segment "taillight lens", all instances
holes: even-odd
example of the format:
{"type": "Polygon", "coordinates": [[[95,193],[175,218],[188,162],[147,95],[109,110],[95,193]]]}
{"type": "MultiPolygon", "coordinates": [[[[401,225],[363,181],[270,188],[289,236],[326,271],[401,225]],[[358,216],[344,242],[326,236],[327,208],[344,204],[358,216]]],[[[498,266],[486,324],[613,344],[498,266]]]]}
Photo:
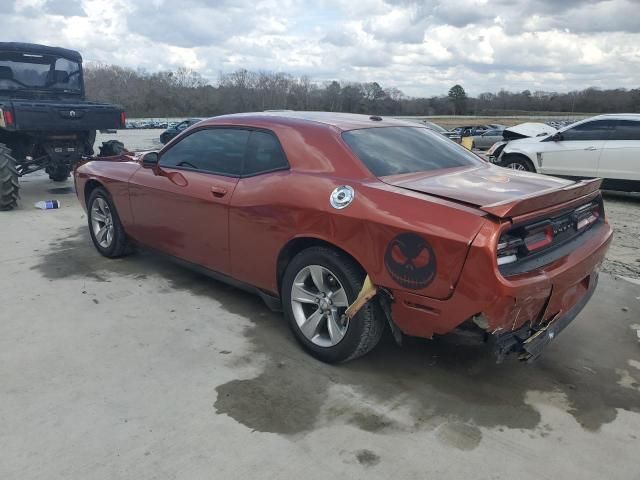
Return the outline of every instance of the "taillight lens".
{"type": "Polygon", "coordinates": [[[543,248],[549,245],[553,242],[554,234],[554,229],[550,222],[547,222],[547,225],[539,226],[533,229],[525,229],[524,243],[528,252],[532,252],[543,248]]]}
{"type": "Polygon", "coordinates": [[[604,212],[600,203],[594,203],[588,204],[576,209],[575,213],[576,221],[576,226],[578,231],[582,230],[587,227],[596,222],[604,212]]]}
{"type": "Polygon", "coordinates": [[[125,111],[121,111],[120,116],[120,124],[123,129],[126,125],[126,115],[125,111]]]}
{"type": "Polygon", "coordinates": [[[531,224],[515,227],[502,235],[497,246],[497,262],[499,266],[515,262],[520,259],[543,250],[550,246],[563,243],[578,235],[600,219],[604,218],[604,212],[601,199],[596,200],[581,206],[571,211],[567,211],[547,220],[539,221],[531,224]]]}
{"type": "Polygon", "coordinates": [[[525,242],[522,239],[512,235],[506,234],[501,237],[497,247],[497,265],[503,265],[512,263],[518,260],[518,252],[525,242]]]}
{"type": "Polygon", "coordinates": [[[0,127],[6,127],[11,126],[14,124],[14,120],[13,113],[9,110],[4,109],[0,109],[0,127]]]}

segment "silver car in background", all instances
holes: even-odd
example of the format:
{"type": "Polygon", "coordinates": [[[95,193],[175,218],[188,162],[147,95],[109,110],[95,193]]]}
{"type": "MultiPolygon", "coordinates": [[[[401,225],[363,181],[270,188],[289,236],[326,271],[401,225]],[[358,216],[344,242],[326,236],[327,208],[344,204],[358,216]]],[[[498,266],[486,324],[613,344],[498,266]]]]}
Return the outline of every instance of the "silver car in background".
{"type": "Polygon", "coordinates": [[[484,133],[472,136],[472,148],[484,150],[488,149],[497,142],[503,140],[503,129],[492,129],[484,132],[484,133]]]}

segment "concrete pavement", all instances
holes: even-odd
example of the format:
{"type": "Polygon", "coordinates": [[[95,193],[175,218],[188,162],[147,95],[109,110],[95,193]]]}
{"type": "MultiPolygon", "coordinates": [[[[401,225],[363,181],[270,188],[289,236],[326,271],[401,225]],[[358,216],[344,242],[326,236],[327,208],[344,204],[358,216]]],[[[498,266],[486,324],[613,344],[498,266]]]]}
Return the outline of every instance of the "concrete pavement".
{"type": "Polygon", "coordinates": [[[21,208],[0,214],[0,479],[63,479],[340,478],[609,479],[640,479],[640,346],[636,330],[640,328],[640,286],[603,274],[596,294],[584,312],[555,340],[539,363],[529,366],[510,361],[497,366],[487,349],[459,336],[433,341],[410,340],[400,349],[388,338],[373,353],[343,366],[326,366],[300,351],[280,314],[272,313],[255,297],[198,275],[144,251],[116,261],[103,258],[92,248],[85,218],[71,190],[72,182],[57,185],[38,175],[23,179],[21,208]],[[62,209],[44,212],[31,207],[35,200],[60,198],[62,209]]]}

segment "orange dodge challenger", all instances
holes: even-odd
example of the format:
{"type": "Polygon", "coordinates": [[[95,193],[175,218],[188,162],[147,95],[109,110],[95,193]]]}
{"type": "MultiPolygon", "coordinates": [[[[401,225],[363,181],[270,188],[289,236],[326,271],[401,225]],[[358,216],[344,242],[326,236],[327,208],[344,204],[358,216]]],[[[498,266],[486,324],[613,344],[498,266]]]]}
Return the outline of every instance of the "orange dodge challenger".
{"type": "Polygon", "coordinates": [[[577,182],[492,166],[450,140],[417,124],[367,115],[285,111],[220,116],[194,124],[157,152],[126,153],[119,156],[92,159],[75,169],[76,194],[88,214],[88,226],[96,249],[106,257],[121,257],[132,243],[152,248],[216,278],[259,294],[271,308],[282,309],[298,341],[309,353],[326,362],[341,362],[361,356],[374,348],[387,326],[398,340],[404,335],[430,338],[464,326],[482,330],[492,339],[500,358],[513,351],[526,361],[536,358],[544,347],[577,316],[594,291],[600,266],[613,235],[605,218],[598,180],[577,182]]]}

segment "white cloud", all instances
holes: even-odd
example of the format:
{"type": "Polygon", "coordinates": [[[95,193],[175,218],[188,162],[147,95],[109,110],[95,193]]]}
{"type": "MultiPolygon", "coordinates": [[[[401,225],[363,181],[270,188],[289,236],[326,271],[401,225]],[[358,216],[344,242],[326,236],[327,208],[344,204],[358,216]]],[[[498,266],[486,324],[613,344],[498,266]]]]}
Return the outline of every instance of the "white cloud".
{"type": "Polygon", "coordinates": [[[409,95],[426,96],[445,93],[452,84],[460,83],[472,94],[503,89],[565,91],[593,86],[637,88],[640,75],[640,24],[633,12],[640,10],[639,0],[464,0],[452,1],[370,0],[261,1],[245,0],[184,0],[180,2],[161,0],[19,0],[2,2],[0,13],[4,40],[42,43],[80,50],[86,60],[154,70],[190,67],[214,81],[219,73],[239,68],[284,71],[318,80],[378,81],[385,87],[396,86],[409,95]]]}

